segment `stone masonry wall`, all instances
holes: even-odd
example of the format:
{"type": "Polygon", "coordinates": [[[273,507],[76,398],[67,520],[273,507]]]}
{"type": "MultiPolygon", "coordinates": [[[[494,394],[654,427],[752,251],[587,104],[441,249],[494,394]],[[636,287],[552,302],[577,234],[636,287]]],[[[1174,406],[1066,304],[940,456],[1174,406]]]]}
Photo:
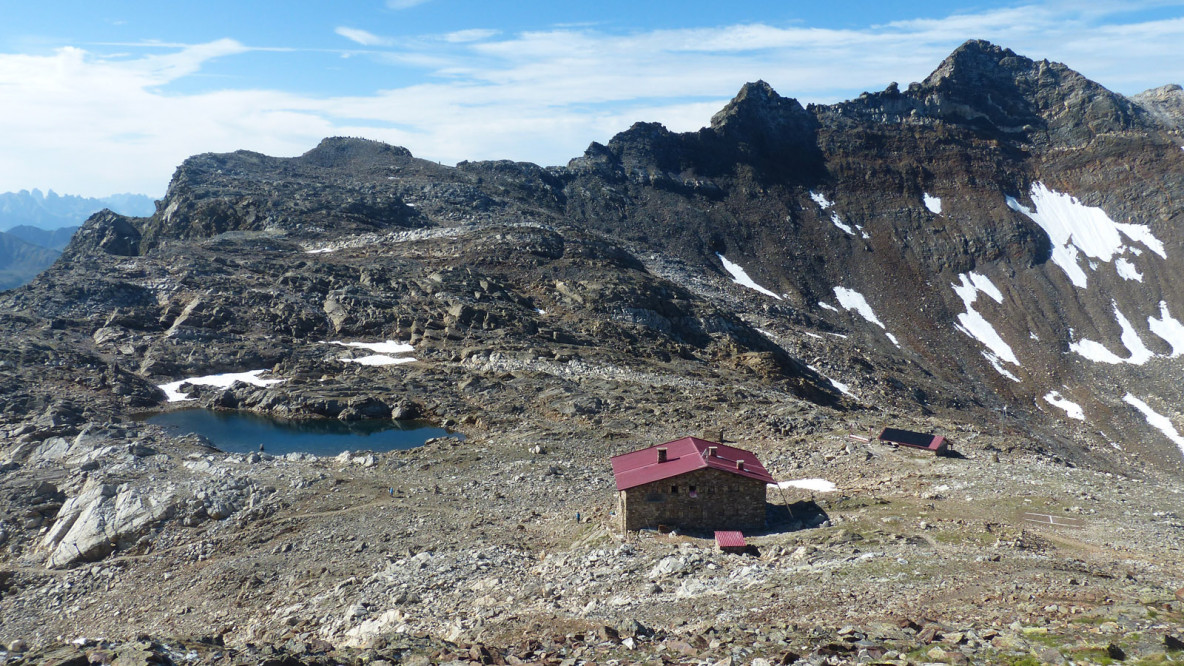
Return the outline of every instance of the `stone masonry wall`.
{"type": "Polygon", "coordinates": [[[766,483],[739,475],[714,469],[702,469],[675,477],[631,488],[620,494],[619,513],[625,530],[635,530],[663,525],[698,531],[727,530],[750,530],[764,528],[766,519],[766,483]]]}

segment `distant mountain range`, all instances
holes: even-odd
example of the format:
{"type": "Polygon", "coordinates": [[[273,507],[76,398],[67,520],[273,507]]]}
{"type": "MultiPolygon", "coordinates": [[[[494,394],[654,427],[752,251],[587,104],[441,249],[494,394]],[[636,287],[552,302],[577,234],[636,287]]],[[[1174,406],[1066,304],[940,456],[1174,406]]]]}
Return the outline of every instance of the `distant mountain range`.
{"type": "Polygon", "coordinates": [[[31,243],[11,233],[0,232],[0,290],[10,289],[27,282],[53,263],[60,256],[60,251],[31,243]]]}
{"type": "Polygon", "coordinates": [[[0,194],[0,228],[6,231],[0,231],[0,290],[9,289],[26,283],[55,261],[74,233],[84,221],[94,213],[106,208],[127,216],[148,216],[155,212],[155,204],[152,198],[137,194],[118,194],[102,198],[91,198],[72,195],[60,195],[51,190],[47,194],[35,189],[0,194]]]}
{"type": "Polygon", "coordinates": [[[0,230],[9,230],[13,227],[25,225],[43,229],[55,229],[63,227],[78,226],[92,214],[106,208],[127,216],[139,217],[152,215],[155,211],[154,199],[145,195],[135,194],[118,194],[102,198],[93,198],[70,195],[60,195],[51,190],[46,195],[37,189],[0,194],[0,230]]]}

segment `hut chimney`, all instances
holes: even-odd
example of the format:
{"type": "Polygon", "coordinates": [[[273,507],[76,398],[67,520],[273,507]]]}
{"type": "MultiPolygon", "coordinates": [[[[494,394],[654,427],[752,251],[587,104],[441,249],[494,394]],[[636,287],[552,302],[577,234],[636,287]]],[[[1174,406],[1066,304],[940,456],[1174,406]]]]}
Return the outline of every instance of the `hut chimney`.
{"type": "Polygon", "coordinates": [[[667,461],[667,448],[663,447],[657,449],[657,463],[663,463],[667,461]]]}
{"type": "Polygon", "coordinates": [[[718,447],[712,446],[708,448],[708,457],[718,457],[718,447]]]}
{"type": "Polygon", "coordinates": [[[736,463],[736,469],[739,471],[744,471],[745,468],[745,464],[743,460],[737,460],[736,463]]]}

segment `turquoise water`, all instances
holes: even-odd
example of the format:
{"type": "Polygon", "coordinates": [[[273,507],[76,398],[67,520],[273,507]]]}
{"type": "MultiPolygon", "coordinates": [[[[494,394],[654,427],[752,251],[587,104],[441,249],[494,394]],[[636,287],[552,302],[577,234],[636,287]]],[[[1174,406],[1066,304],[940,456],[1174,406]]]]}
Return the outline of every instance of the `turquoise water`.
{"type": "Polygon", "coordinates": [[[265,452],[275,455],[298,452],[332,457],[344,451],[384,451],[408,449],[422,445],[428,439],[445,436],[463,439],[462,435],[419,421],[368,420],[347,422],[333,419],[320,419],[293,421],[275,419],[253,413],[199,409],[185,409],[160,413],[147,418],[145,422],[167,427],[178,434],[195,433],[206,437],[222,451],[237,453],[259,452],[261,443],[265,452]]]}

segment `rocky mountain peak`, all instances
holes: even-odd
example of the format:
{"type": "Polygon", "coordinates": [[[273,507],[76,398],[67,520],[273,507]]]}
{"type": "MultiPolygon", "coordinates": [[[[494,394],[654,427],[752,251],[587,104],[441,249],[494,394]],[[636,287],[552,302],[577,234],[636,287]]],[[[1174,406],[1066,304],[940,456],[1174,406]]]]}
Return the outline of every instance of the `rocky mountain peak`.
{"type": "Polygon", "coordinates": [[[952,52],[925,80],[924,85],[935,87],[945,82],[964,85],[977,82],[1014,79],[1017,73],[1030,69],[1037,64],[1025,57],[1019,56],[1009,49],[1003,48],[984,40],[968,40],[952,52]]]}
{"type": "Polygon", "coordinates": [[[62,254],[69,258],[81,257],[98,252],[119,256],[134,256],[138,254],[141,237],[140,230],[126,217],[108,209],[104,209],[90,217],[73,237],[62,254]]]}
{"type": "Polygon", "coordinates": [[[1009,134],[1028,133],[1036,129],[1048,130],[1053,142],[1084,140],[1099,133],[1126,130],[1139,123],[1139,111],[1129,101],[1061,64],[1044,60],[1036,61],[982,40],[971,40],[960,46],[935,69],[920,86],[910,91],[923,97],[926,115],[987,127],[1009,134]]]}
{"type": "Polygon", "coordinates": [[[1184,88],[1177,84],[1170,84],[1148,90],[1132,97],[1132,101],[1157,120],[1171,128],[1178,129],[1184,129],[1184,88]]]}
{"type": "Polygon", "coordinates": [[[781,96],[766,82],[759,80],[745,84],[731,101],[711,118],[710,127],[717,135],[741,139],[760,136],[781,141],[802,138],[802,134],[810,134],[815,121],[796,99],[781,96]]]}
{"type": "Polygon", "coordinates": [[[377,160],[388,161],[394,158],[412,158],[411,152],[405,148],[391,145],[373,140],[349,137],[330,137],[322,140],[316,147],[302,155],[299,159],[304,162],[318,166],[329,167],[343,166],[377,160]]]}

